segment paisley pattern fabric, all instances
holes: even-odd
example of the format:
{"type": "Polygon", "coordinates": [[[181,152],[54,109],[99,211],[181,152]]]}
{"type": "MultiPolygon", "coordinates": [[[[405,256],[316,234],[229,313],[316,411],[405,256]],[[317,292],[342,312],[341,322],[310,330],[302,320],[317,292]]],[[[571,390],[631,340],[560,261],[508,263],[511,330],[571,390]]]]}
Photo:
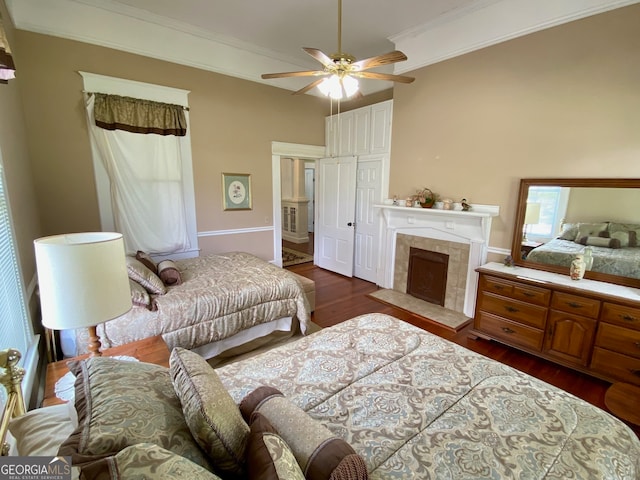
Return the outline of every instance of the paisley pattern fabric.
{"type": "Polygon", "coordinates": [[[134,362],[105,357],[94,357],[86,360],[69,362],[69,369],[77,378],[75,386],[75,406],[78,416],[78,426],[60,448],[58,455],[71,456],[73,464],[82,466],[98,459],[113,455],[127,447],[138,443],[152,442],[211,470],[209,460],[193,438],[184,418],[180,401],[176,395],[167,368],[142,362],[134,362]]]}
{"type": "MultiPolygon", "coordinates": [[[[640,278],[640,270],[638,266],[640,262],[640,247],[633,247],[613,248],[593,246],[592,253],[594,261],[591,270],[599,272],[633,278],[640,278]]],[[[584,252],[585,245],[572,241],[556,238],[532,250],[527,256],[527,261],[569,267],[576,254],[580,254],[584,252]]]]}
{"type": "Polygon", "coordinates": [[[112,480],[137,479],[141,480],[150,479],[176,479],[221,480],[218,476],[204,469],[186,458],[151,443],[141,443],[126,448],[114,456],[95,462],[82,469],[83,478],[112,480]]]}
{"type": "Polygon", "coordinates": [[[180,348],[175,348],[170,355],[170,371],[175,391],[181,403],[186,422],[194,438],[212,460],[216,470],[239,476],[244,472],[245,448],[249,433],[249,427],[245,422],[237,406],[220,381],[216,373],[202,357],[190,351],[180,348]]]}
{"type": "MultiPolygon", "coordinates": [[[[104,348],[116,346],[161,334],[169,348],[180,347],[191,349],[227,338],[253,326],[284,317],[295,317],[299,322],[302,333],[306,333],[310,320],[310,310],[304,291],[292,273],[247,253],[234,252],[226,254],[205,256],[174,261],[181,273],[182,284],[168,287],[164,295],[152,295],[152,311],[145,308],[132,308],[127,314],[97,326],[97,332],[104,348]]],[[[76,344],[81,353],[86,353],[88,342],[87,329],[77,329],[76,334],[76,344]]]]}
{"type": "Polygon", "coordinates": [[[305,479],[293,455],[287,445],[279,436],[272,434],[265,434],[262,438],[266,448],[270,455],[279,479],[293,480],[296,479],[305,479]]]}
{"type": "Polygon", "coordinates": [[[384,314],[368,314],[353,319],[257,356],[217,369],[219,376],[237,403],[259,386],[268,385],[278,389],[292,402],[352,446],[364,459],[372,479],[512,479],[635,479],[640,477],[640,441],[628,427],[607,413],[567,393],[523,373],[384,314]]]}
{"type": "Polygon", "coordinates": [[[248,477],[252,480],[304,480],[305,477],[294,455],[289,446],[277,433],[274,428],[264,416],[257,414],[253,422],[252,421],[246,460],[248,471],[248,477]]]}

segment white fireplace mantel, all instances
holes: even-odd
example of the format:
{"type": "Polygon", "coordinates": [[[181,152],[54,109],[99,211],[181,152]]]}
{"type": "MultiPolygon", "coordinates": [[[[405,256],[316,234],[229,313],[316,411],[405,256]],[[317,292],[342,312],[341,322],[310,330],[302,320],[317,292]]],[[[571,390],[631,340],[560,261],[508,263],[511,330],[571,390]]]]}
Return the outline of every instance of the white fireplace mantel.
{"type": "Polygon", "coordinates": [[[445,241],[469,244],[469,261],[463,314],[472,317],[474,312],[477,287],[478,275],[475,269],[486,262],[492,218],[499,215],[499,206],[473,204],[469,211],[428,208],[405,207],[377,204],[375,208],[379,209],[383,219],[383,229],[382,264],[378,278],[378,284],[385,288],[393,288],[396,242],[397,234],[403,234],[435,239],[445,241]]]}

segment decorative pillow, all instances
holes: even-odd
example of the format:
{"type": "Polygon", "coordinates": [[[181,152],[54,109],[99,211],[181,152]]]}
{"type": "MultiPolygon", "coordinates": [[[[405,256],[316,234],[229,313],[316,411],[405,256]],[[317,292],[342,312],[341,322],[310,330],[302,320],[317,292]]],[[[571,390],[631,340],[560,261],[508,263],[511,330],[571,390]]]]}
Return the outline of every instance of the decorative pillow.
{"type": "Polygon", "coordinates": [[[581,239],[577,239],[576,242],[585,245],[596,246],[600,247],[613,248],[620,248],[621,244],[620,240],[615,238],[610,238],[594,237],[590,236],[588,237],[582,237],[581,239]]]}
{"type": "Polygon", "coordinates": [[[631,230],[632,231],[616,231],[611,233],[610,235],[612,239],[617,239],[620,243],[620,247],[633,247],[637,246],[637,236],[635,231],[631,230]]]}
{"type": "Polygon", "coordinates": [[[248,471],[248,479],[253,480],[306,480],[291,450],[284,440],[280,437],[265,416],[259,413],[255,413],[252,424],[246,454],[246,460],[248,471]]]}
{"type": "Polygon", "coordinates": [[[578,231],[574,239],[575,243],[580,243],[580,240],[584,237],[608,237],[608,223],[605,222],[601,223],[578,223],[578,231]]]}
{"type": "Polygon", "coordinates": [[[578,228],[579,228],[578,224],[572,223],[566,223],[562,225],[562,231],[558,238],[560,239],[574,241],[578,233],[578,228]]]}
{"type": "Polygon", "coordinates": [[[163,260],[158,265],[158,275],[165,285],[180,285],[182,282],[180,271],[178,269],[176,264],[171,260],[163,260]]]}
{"type": "Polygon", "coordinates": [[[70,410],[67,404],[35,409],[13,419],[9,422],[9,431],[16,440],[17,454],[21,456],[56,456],[60,445],[74,430],[69,416],[70,410]]]}
{"type": "Polygon", "coordinates": [[[197,354],[177,346],[172,351],[170,358],[170,371],[175,391],[181,403],[185,419],[194,438],[209,456],[216,469],[227,474],[239,476],[244,473],[244,456],[250,428],[244,421],[236,404],[223,385],[217,374],[205,360],[197,354]]]}
{"type": "Polygon", "coordinates": [[[133,280],[129,279],[129,281],[131,292],[131,296],[132,304],[135,306],[150,307],[150,298],[149,294],[145,288],[141,285],[133,280]]]}
{"type": "Polygon", "coordinates": [[[152,443],[140,443],[125,448],[115,455],[92,463],[82,468],[82,474],[84,478],[98,480],[141,479],[164,479],[221,480],[219,477],[187,459],[152,443]]]}
{"type": "Polygon", "coordinates": [[[609,224],[609,232],[614,233],[619,231],[632,232],[630,231],[636,232],[636,236],[640,234],[640,224],[626,223],[619,223],[613,222],[609,224]]]}
{"type": "Polygon", "coordinates": [[[290,402],[276,388],[263,386],[250,393],[241,401],[240,409],[244,418],[252,424],[257,414],[263,414],[273,426],[279,435],[291,449],[306,479],[313,480],[361,480],[368,479],[368,474],[365,462],[346,441],[337,437],[327,428],[312,418],[304,411],[290,402]]]}
{"type": "Polygon", "coordinates": [[[136,252],[135,258],[145,265],[150,270],[155,274],[159,273],[158,272],[157,264],[150,255],[140,250],[136,252]]]}
{"type": "Polygon", "coordinates": [[[62,456],[72,456],[72,464],[81,466],[99,459],[114,455],[128,446],[151,441],[208,469],[212,469],[206,456],[194,440],[184,419],[180,402],[175,394],[167,368],[142,362],[130,362],[107,357],[95,357],[82,361],[72,361],[68,363],[70,371],[76,376],[75,391],[75,407],[78,414],[78,427],[60,447],[58,454],[62,456]]]}
{"type": "Polygon", "coordinates": [[[166,289],[161,279],[140,261],[133,257],[127,256],[126,258],[128,274],[129,278],[143,286],[149,293],[156,294],[162,294],[166,293],[166,289]]]}

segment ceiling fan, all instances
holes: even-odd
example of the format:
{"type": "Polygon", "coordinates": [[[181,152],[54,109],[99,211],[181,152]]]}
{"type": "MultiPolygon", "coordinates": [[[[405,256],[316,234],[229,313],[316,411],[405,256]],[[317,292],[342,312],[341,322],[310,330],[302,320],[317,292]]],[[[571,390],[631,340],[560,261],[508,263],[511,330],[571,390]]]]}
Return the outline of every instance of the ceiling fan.
{"type": "Polygon", "coordinates": [[[342,34],[342,0],[338,0],[338,52],[331,55],[327,55],[318,49],[305,47],[302,49],[307,53],[320,62],[323,66],[322,70],[316,70],[261,74],[263,79],[294,77],[321,77],[292,94],[303,94],[317,86],[323,94],[335,99],[348,98],[358,93],[358,78],[382,80],[404,83],[410,83],[414,81],[413,77],[365,71],[374,68],[407,60],[407,56],[398,50],[358,61],[353,55],[342,52],[341,40],[342,34]]]}

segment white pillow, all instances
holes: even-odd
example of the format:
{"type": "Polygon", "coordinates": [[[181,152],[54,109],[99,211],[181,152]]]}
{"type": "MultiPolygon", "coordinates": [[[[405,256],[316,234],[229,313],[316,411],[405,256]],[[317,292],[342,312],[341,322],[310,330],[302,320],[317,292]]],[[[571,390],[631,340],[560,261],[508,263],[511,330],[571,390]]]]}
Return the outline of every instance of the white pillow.
{"type": "Polygon", "coordinates": [[[67,403],[32,410],[21,416],[12,419],[9,425],[9,430],[16,440],[17,453],[21,456],[57,456],[59,445],[72,433],[74,429],[67,403]]]}

